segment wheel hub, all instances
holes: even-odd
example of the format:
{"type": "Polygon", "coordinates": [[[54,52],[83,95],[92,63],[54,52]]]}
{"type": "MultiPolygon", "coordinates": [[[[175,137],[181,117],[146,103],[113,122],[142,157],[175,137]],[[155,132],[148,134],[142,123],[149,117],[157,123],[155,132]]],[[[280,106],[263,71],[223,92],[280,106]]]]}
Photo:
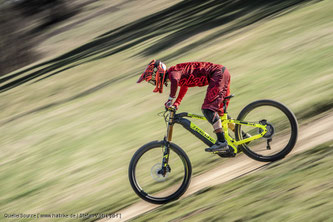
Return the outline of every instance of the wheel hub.
{"type": "Polygon", "coordinates": [[[162,164],[160,163],[156,163],[151,169],[151,175],[154,180],[158,182],[162,182],[166,180],[169,174],[169,172],[167,171],[164,176],[160,173],[162,169],[162,164]]]}

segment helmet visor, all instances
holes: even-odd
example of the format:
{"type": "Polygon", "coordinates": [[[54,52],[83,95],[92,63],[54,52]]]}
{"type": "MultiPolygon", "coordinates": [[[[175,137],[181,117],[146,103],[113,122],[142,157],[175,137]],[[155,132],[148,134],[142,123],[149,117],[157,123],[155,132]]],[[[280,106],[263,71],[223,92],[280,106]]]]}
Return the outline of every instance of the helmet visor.
{"type": "Polygon", "coordinates": [[[144,77],[144,73],[143,73],[138,80],[137,83],[141,83],[145,78],[144,77]]]}
{"type": "Polygon", "coordinates": [[[152,79],[152,77],[155,73],[154,68],[154,64],[152,64],[150,63],[146,68],[144,72],[141,75],[137,82],[138,83],[142,82],[144,80],[148,82],[148,81],[152,79]]]}

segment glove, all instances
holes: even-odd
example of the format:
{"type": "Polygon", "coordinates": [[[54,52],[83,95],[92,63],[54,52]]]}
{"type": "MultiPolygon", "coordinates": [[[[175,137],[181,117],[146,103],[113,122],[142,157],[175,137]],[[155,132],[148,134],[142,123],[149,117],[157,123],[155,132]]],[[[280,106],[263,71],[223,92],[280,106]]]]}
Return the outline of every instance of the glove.
{"type": "Polygon", "coordinates": [[[169,98],[165,104],[165,108],[167,109],[171,107],[173,99],[175,99],[173,97],[169,97],[169,98]]]}
{"type": "Polygon", "coordinates": [[[177,101],[173,103],[173,107],[177,110],[178,110],[179,104],[177,101]]]}

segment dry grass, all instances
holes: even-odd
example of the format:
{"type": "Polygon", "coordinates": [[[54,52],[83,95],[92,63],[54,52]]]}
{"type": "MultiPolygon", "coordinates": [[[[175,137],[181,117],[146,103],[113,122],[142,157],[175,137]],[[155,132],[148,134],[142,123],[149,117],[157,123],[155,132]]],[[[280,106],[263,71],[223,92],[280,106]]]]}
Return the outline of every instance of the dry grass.
{"type": "MultiPolygon", "coordinates": [[[[1,212],[42,212],[46,213],[63,212],[73,213],[80,212],[114,212],[138,199],[128,184],[127,169],[130,158],[138,147],[151,140],[162,139],[165,132],[163,120],[155,115],[163,109],[163,105],[168,94],[152,95],[153,88],[135,84],[136,79],[151,58],[163,58],[218,31],[224,27],[217,27],[213,29],[193,36],[186,41],[171,46],[167,49],[147,57],[137,53],[154,44],[161,36],[146,41],[120,52],[101,59],[83,63],[84,59],[64,66],[58,69],[69,68],[49,78],[36,82],[31,81],[2,93],[0,99],[0,121],[1,161],[0,176],[1,212]]],[[[322,1],[296,10],[288,14],[274,19],[268,18],[254,24],[190,49],[185,55],[176,56],[165,61],[169,66],[181,62],[193,60],[209,61],[226,65],[232,74],[232,92],[238,96],[231,102],[230,113],[234,116],[248,103],[256,99],[267,98],[276,99],[284,103],[294,111],[300,113],[317,103],[324,103],[328,99],[332,99],[332,58],[329,53],[332,49],[332,17],[330,9],[333,4],[329,1],[322,1]]],[[[41,49],[57,55],[77,46],[106,31],[173,4],[178,1],[169,1],[165,5],[152,1],[139,7],[133,2],[113,14],[105,14],[78,27],[53,37],[40,45],[41,49]],[[148,12],[149,3],[159,5],[148,12]],[[131,13],[135,7],[137,13],[131,13]]],[[[195,175],[212,167],[215,161],[222,161],[217,157],[203,154],[203,144],[177,126],[174,141],[188,153],[194,167],[195,175]]],[[[190,90],[184,99],[180,110],[201,113],[200,108],[206,88],[196,88],[190,90]]],[[[24,73],[27,75],[44,67],[39,67],[24,73]]],[[[211,132],[210,125],[204,124],[208,132],[211,132]]],[[[106,4],[106,1],[99,1],[95,4],[106,4]]]]}

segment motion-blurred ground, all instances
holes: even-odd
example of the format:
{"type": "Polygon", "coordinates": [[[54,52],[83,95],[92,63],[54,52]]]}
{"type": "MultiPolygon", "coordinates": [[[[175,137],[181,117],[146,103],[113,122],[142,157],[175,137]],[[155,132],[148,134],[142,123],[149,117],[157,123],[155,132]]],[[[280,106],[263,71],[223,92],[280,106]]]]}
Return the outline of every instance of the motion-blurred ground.
{"type": "MultiPolygon", "coordinates": [[[[38,41],[33,50],[40,56],[38,61],[0,77],[0,124],[1,165],[0,170],[0,193],[1,213],[37,213],[116,212],[138,200],[127,181],[127,167],[133,152],[146,142],[163,138],[165,130],[163,120],[155,115],[161,110],[169,94],[153,95],[151,86],[134,84],[151,58],[162,59],[169,66],[182,62],[198,60],[223,64],[230,70],[232,77],[231,89],[237,95],[230,104],[229,111],[232,116],[236,116],[243,106],[256,99],[269,98],[281,101],[294,111],[301,123],[321,112],[331,110],[333,98],[332,51],[332,1],[327,1],[230,1],[111,1],[91,1],[72,17],[43,29],[38,36],[38,41]]],[[[196,176],[224,160],[216,157],[203,154],[204,145],[177,126],[174,140],[189,154],[196,176]]],[[[193,88],[185,97],[180,109],[200,114],[200,109],[205,93],[205,88],[193,88]]],[[[211,132],[210,125],[202,126],[211,132]]]]}

